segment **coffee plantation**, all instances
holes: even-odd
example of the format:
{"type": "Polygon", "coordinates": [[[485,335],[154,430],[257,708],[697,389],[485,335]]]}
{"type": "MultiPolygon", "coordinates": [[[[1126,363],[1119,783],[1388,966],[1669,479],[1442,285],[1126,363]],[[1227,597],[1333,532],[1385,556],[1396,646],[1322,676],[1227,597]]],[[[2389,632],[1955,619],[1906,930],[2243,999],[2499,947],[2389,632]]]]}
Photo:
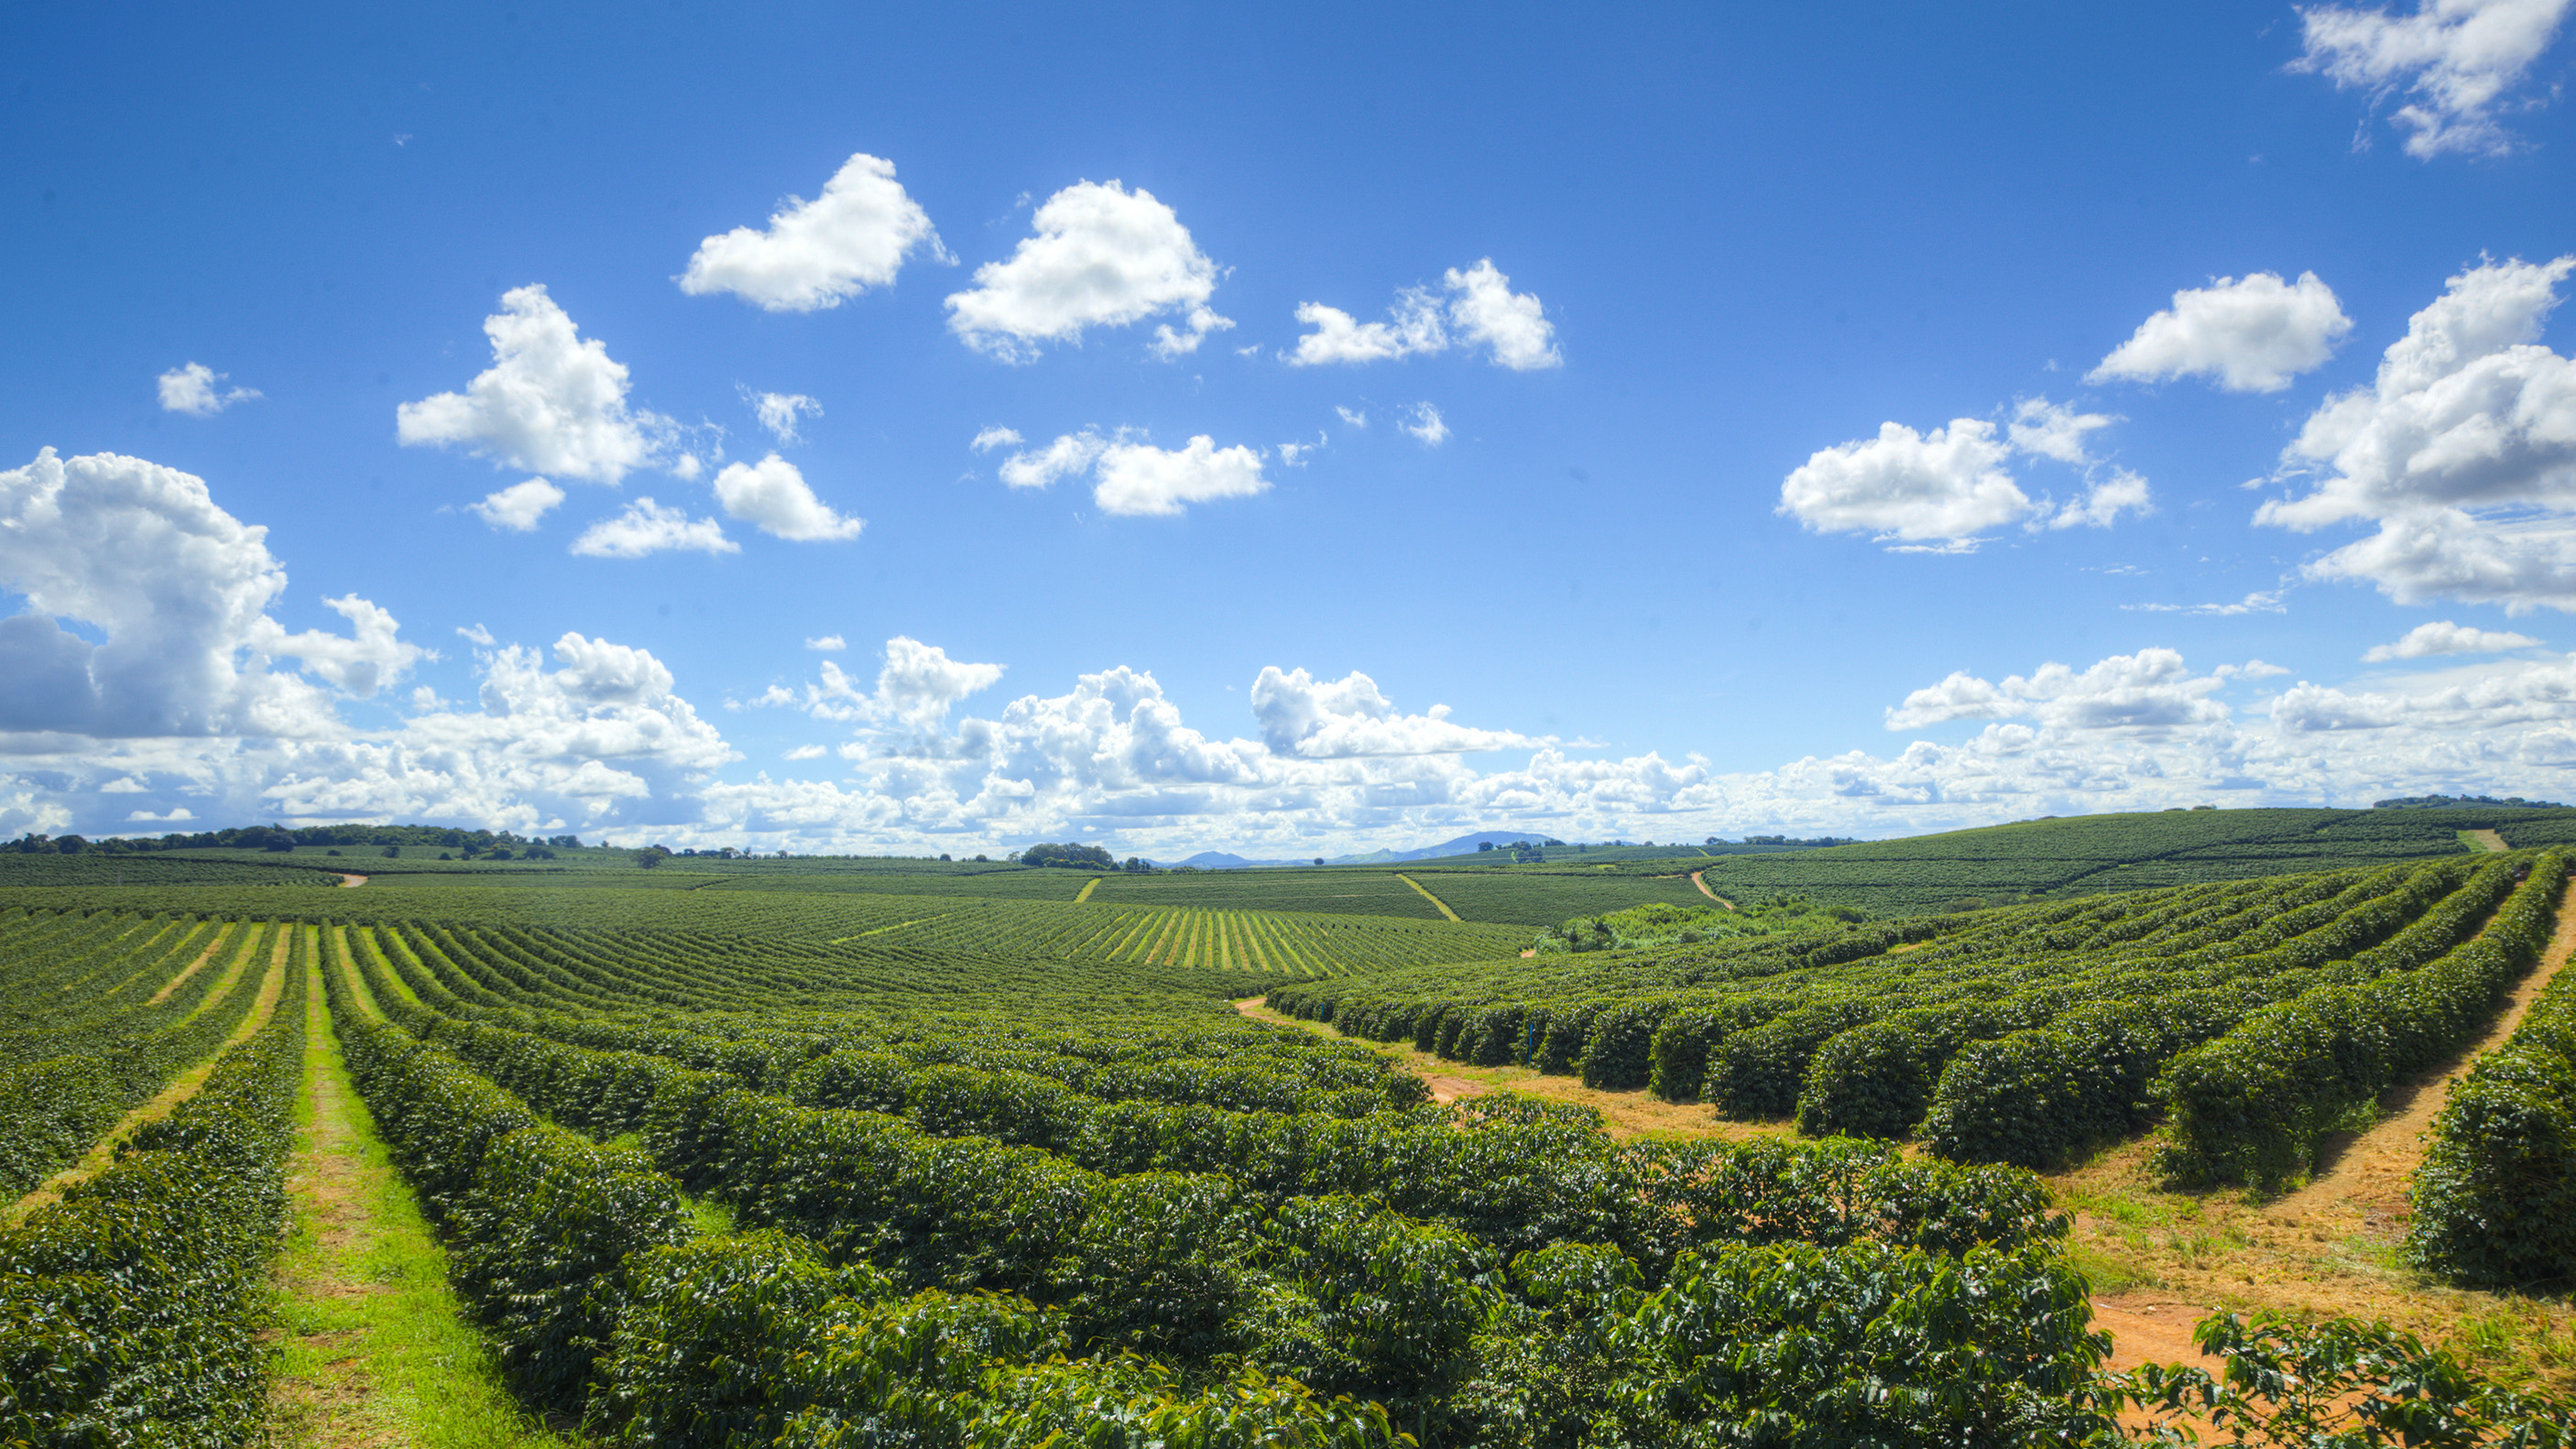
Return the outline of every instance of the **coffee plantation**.
{"type": "MultiPolygon", "coordinates": [[[[2476,1038],[2544,956],[2569,884],[2556,848],[2432,853],[2406,834],[2322,871],[2215,878],[1985,909],[1881,914],[1764,893],[1734,915],[1686,875],[1615,874],[1596,885],[1542,866],[1158,875],[990,865],[844,871],[803,862],[447,868],[390,873],[358,890],[281,890],[307,861],[243,880],[0,884],[1,1443],[240,1445],[269,1437],[279,1249],[299,1091],[327,1049],[436,1240],[455,1304],[518,1404],[589,1443],[671,1446],[1113,1446],[2114,1445],[2191,1410],[2284,1444],[2336,1413],[2468,1426],[2452,1442],[2564,1443],[2568,1406],[2369,1324],[2210,1321],[2218,1375],[2181,1365],[2112,1374],[2064,1209],[2031,1171],[2145,1134],[2171,1181],[2270,1190],[2310,1172],[2335,1125],[2476,1038]],[[1532,1090],[1441,1095],[1392,1048],[1666,1101],[1760,1130],[1613,1137],[1596,1111],[1532,1090]],[[1272,1025],[1234,1007],[1252,997],[1317,1029],[1272,1025]]],[[[2576,1052],[2563,980],[2452,1096],[2420,1180],[2410,1250],[2428,1274],[2549,1294],[2576,1284],[2576,1052]]],[[[1785,871],[1815,851],[1726,857],[1785,871]]]]}

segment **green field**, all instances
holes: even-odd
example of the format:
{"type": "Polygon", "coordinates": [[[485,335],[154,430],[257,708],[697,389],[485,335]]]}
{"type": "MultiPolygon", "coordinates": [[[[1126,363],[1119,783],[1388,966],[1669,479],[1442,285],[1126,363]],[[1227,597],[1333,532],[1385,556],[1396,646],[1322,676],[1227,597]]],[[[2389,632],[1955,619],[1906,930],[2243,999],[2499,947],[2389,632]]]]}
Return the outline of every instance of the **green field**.
{"type": "MultiPolygon", "coordinates": [[[[1522,958],[1539,925],[1651,902],[1711,908],[1685,875],[1531,867],[1106,874],[1056,870],[771,862],[385,871],[358,888],[288,889],[308,860],[168,859],[179,879],[120,885],[59,867],[0,877],[0,1180],[36,1190],[0,1218],[0,1442],[73,1443],[102,1414],[133,1442],[284,1443],[371,1383],[436,1382],[440,1401],[332,1432],[350,1442],[431,1442],[451,1404],[491,1443],[737,1444],[1491,1446],[1731,1443],[2117,1444],[2109,1411],[2146,1382],[2103,1373],[2065,1217],[2028,1171],[2150,1129],[2177,1182],[2270,1185],[2306,1172],[2331,1127],[2481,1027],[2549,931],[2567,867],[2559,853],[2468,851],[2451,821],[2122,818],[1940,838],[1912,860],[2028,873],[2034,835],[2091,847],[2067,879],[2167,864],[2270,863],[2267,875],[1852,923],[1810,912],[1781,934],[1522,958]],[[1502,1092],[1445,1103],[1378,1041],[1687,1104],[1707,1129],[1614,1139],[1591,1109],[1502,1092]],[[1337,1035],[1250,1019],[1232,1003],[1256,995],[1337,1035]],[[1839,1403],[1831,1430],[1745,1440],[1746,1425],[1802,1423],[1839,1403]],[[376,1174],[336,1199],[316,1186],[353,1163],[376,1174]],[[1793,1125],[1734,1140],[1718,1114],[1793,1125]],[[2280,873],[2322,849],[2340,869],[2280,873]]],[[[2478,1175],[2503,1149],[2446,1118],[2447,1222],[2527,1221],[2511,1265],[2428,1235],[2426,1270],[2490,1282],[2557,1251],[2527,1174],[2478,1175]]],[[[2356,1324],[2393,1377],[2426,1360],[2356,1324]]],[[[1732,857],[1735,868],[1813,866],[1833,850],[1732,857]]],[[[2301,1367],[2340,1350],[2293,1334],[2275,1341],[2301,1367]]],[[[2544,1011],[2516,1063],[2557,1049],[2544,1011]]],[[[2567,1406],[2492,1399],[2536,1425],[2567,1406]]]]}

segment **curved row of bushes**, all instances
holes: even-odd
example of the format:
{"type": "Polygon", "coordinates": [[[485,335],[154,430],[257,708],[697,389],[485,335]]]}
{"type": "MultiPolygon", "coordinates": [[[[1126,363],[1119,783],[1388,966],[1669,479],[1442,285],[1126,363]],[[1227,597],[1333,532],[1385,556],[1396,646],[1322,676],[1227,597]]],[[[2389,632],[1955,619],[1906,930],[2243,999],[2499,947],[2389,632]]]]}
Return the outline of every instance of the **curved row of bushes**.
{"type": "Polygon", "coordinates": [[[2504,1044],[2481,1057],[2455,1086],[2429,1134],[2430,1146],[2411,1188],[2413,1218],[2405,1248],[2416,1264],[2473,1286],[2563,1292],[2576,1287],[2576,972],[2561,967],[2504,1044]]]}
{"type": "Polygon", "coordinates": [[[284,1167],[304,1057],[308,938],[302,931],[275,1014],[258,1032],[226,1053],[201,1088],[161,1119],[141,1127],[119,1161],[0,1236],[0,1443],[36,1446],[116,1445],[235,1446],[250,1442],[266,1417],[268,1355],[256,1336],[266,1320],[267,1267],[277,1248],[284,1209],[284,1167]]]}
{"type": "Polygon", "coordinates": [[[2552,850],[2518,865],[2528,872],[2479,934],[2421,966],[2404,970],[2401,958],[2385,957],[2380,973],[2355,983],[2329,985],[2253,1015],[2228,1033],[2174,1058],[2151,1090],[2168,1115],[2167,1140],[2154,1159],[2158,1170],[2185,1181],[2274,1184],[2312,1169],[2317,1139],[2351,1109],[2373,1101],[2395,1081],[2433,1065],[2470,1040],[2495,1012],[2513,983],[2536,963],[2550,936],[2568,870],[2566,857],[2552,850]]]}

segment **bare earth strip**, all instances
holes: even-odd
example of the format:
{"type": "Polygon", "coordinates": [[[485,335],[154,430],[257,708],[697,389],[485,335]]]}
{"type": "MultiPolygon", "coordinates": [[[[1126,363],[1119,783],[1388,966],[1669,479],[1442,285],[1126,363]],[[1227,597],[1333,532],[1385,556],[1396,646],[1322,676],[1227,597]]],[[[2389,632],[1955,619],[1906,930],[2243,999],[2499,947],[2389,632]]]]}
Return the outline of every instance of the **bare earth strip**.
{"type": "MultiPolygon", "coordinates": [[[[1708,1106],[1670,1103],[1637,1091],[1613,1091],[1587,1087],[1572,1076],[1544,1075],[1524,1067],[1476,1067],[1448,1061],[1404,1043],[1364,1043],[1406,1065],[1427,1082],[1436,1101],[1447,1103],[1498,1089],[1591,1107],[1602,1113],[1606,1130],[1614,1137],[1710,1137],[1731,1140],[1786,1133],[1787,1124],[1741,1122],[1718,1118],[1708,1106]]],[[[1265,997],[1235,1002],[1237,1011],[1250,1018],[1340,1039],[1341,1034],[1329,1025],[1299,1020],[1265,1007],[1265,997]]]]}
{"type": "Polygon", "coordinates": [[[2492,829],[2466,831],[2462,833],[2478,841],[2486,851],[2498,853],[2506,852],[2510,848],[2498,832],[2492,829]]]}
{"type": "Polygon", "coordinates": [[[271,1449],[374,1449],[378,1446],[432,1446],[436,1449],[514,1449],[571,1444],[536,1424],[500,1387],[486,1344],[462,1319],[448,1282],[445,1255],[393,1167],[364,1105],[356,1095],[329,1023],[318,976],[310,990],[305,1088],[288,1173],[290,1227],[276,1277],[275,1342],[281,1354],[272,1389],[271,1449]]]}
{"type": "Polygon", "coordinates": [[[2563,1387],[2576,1378],[2576,1310],[2567,1302],[2453,1290],[2418,1275],[2397,1258],[2410,1216],[2407,1193],[2425,1151],[2423,1136],[2475,1059],[2509,1038],[2538,994],[2576,951],[2576,886],[2561,902],[2557,929],[2538,966],[2518,984],[2490,1029],[2449,1063],[2382,1096],[2382,1119],[2366,1131],[2329,1138],[2310,1183],[2276,1200],[2238,1192],[2156,1192],[2144,1162],[2149,1143],[2128,1143],[2049,1180],[2076,1213],[2075,1247],[2100,1286],[2122,1287],[2095,1297],[2097,1319],[2115,1336],[2115,1365],[2189,1356],[2188,1328],[2207,1308],[2266,1309],[2302,1316],[2348,1313],[2389,1320],[2432,1341],[2448,1340],[2507,1373],[2534,1373],[2563,1387]]]}
{"type": "Polygon", "coordinates": [[[1736,909],[1735,905],[1725,898],[1719,896],[1704,883],[1703,874],[1704,870],[1690,873],[1689,880],[1705,895],[1727,910],[1732,911],[1736,909]]]}
{"type": "Polygon", "coordinates": [[[365,875],[340,872],[334,872],[340,876],[342,888],[354,888],[362,886],[368,882],[369,877],[365,875]]]}
{"type": "MultiPolygon", "coordinates": [[[[267,1023],[283,991],[288,937],[280,931],[250,1013],[209,1059],[176,1074],[154,1097],[125,1114],[76,1164],[60,1171],[10,1206],[0,1220],[12,1225],[112,1164],[119,1148],[145,1124],[163,1118],[202,1087],[223,1051],[251,1036],[267,1023]]],[[[234,983],[218,987],[198,1009],[199,1013],[214,1006],[239,987],[240,963],[236,963],[234,983]]]]}

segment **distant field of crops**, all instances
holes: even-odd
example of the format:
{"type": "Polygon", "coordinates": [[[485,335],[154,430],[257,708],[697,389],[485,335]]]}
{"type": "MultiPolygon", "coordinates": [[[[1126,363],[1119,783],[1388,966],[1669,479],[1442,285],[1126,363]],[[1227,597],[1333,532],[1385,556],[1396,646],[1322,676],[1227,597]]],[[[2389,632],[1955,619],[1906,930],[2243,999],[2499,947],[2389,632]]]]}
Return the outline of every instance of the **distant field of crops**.
{"type": "Polygon", "coordinates": [[[1111,875],[1104,877],[1090,901],[1103,904],[1170,906],[1220,910],[1291,911],[1387,916],[1420,920],[1445,920],[1436,906],[1397,877],[1397,871],[1377,867],[1311,868],[1111,875]]]}
{"type": "Polygon", "coordinates": [[[1749,1119],[1794,1116],[1801,1131],[1918,1138],[1951,1158],[2042,1166],[2169,1117],[2166,1167],[2180,1178],[2274,1183],[2308,1170],[2314,1146],[2335,1120],[2468,1039],[2547,940],[2568,865],[2559,853],[2453,855],[2427,862],[2137,892],[1744,941],[1409,968],[1285,986],[1269,994],[1272,1007],[1366,1038],[1401,1041],[1466,1062],[1578,1073],[1589,1086],[1651,1090],[1749,1119]]]}
{"type": "Polygon", "coordinates": [[[1709,864],[1703,879],[1722,895],[1793,892],[1886,915],[1950,909],[1963,904],[2003,904],[2039,896],[2241,879],[2383,861],[2462,854],[2461,830],[2504,827],[2524,844],[2544,844],[2546,832],[2576,827],[2576,811],[2457,809],[2362,811],[2275,809],[2156,812],[2048,820],[1764,857],[1736,857],[1709,864]]]}
{"type": "Polygon", "coordinates": [[[1651,902],[1697,906],[1715,904],[1686,877],[1659,878],[1452,870],[1438,873],[1424,872],[1416,878],[1466,921],[1504,923],[1534,930],[1580,916],[1597,915],[1651,902]]]}
{"type": "Polygon", "coordinates": [[[340,878],[323,870],[288,867],[254,860],[212,859],[194,856],[27,853],[0,849],[0,890],[16,887],[140,887],[256,885],[341,886],[340,878]]]}

